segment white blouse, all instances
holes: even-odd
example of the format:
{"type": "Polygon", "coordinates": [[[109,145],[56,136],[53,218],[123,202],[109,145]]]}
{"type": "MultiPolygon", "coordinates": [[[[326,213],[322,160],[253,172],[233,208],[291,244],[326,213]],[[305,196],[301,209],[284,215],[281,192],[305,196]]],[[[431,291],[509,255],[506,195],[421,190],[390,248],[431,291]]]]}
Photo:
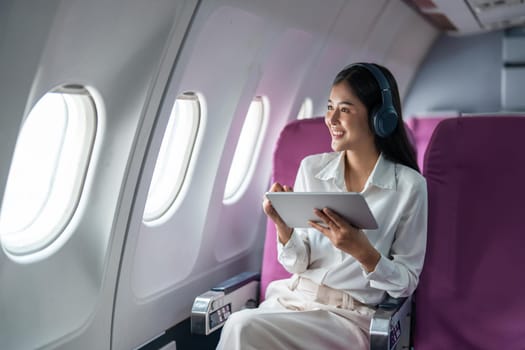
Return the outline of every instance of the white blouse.
{"type": "MultiPolygon", "coordinates": [[[[315,229],[295,229],[289,241],[284,246],[278,241],[278,259],[286,270],[330,287],[347,291],[360,302],[372,305],[381,302],[386,292],[393,297],[409,296],[416,288],[425,256],[427,230],[427,191],[426,182],[422,175],[407,166],[392,162],[380,155],[376,164],[361,193],[367,202],[379,226],[377,230],[363,230],[372,244],[382,255],[378,264],[373,272],[367,273],[358,261],[348,254],[333,246],[329,239],[315,229]]],[[[306,157],[301,163],[293,190],[300,192],[346,192],[344,177],[344,152],[331,152],[306,157]]]]}

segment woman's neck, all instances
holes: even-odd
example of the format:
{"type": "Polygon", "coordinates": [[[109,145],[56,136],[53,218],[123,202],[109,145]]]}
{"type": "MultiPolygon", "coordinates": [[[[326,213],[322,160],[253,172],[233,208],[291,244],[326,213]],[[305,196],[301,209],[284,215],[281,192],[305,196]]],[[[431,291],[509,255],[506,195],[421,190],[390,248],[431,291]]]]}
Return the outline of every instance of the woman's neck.
{"type": "Polygon", "coordinates": [[[374,148],[357,152],[349,150],[345,151],[345,181],[346,189],[351,192],[361,192],[364,188],[366,182],[374,168],[379,156],[379,151],[374,148]]]}

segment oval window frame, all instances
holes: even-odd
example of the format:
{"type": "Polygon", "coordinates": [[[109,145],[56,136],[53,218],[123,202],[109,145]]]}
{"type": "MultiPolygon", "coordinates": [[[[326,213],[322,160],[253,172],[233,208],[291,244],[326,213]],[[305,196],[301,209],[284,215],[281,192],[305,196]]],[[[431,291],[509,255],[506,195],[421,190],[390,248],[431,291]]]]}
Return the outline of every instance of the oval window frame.
{"type": "Polygon", "coordinates": [[[270,106],[267,96],[256,96],[252,101],[248,110],[239,136],[226,181],[223,198],[223,203],[227,205],[231,205],[239,200],[245,192],[252,178],[257,161],[260,154],[262,144],[268,123],[270,106]]]}
{"type": "Polygon", "coordinates": [[[155,164],[146,199],[142,220],[145,225],[156,226],[162,224],[173,214],[176,203],[180,202],[180,197],[183,192],[184,186],[191,174],[191,163],[197,149],[197,145],[203,123],[203,98],[196,92],[189,91],[177,96],[173,104],[167,126],[163,136],[155,164]],[[177,126],[178,117],[182,112],[177,113],[177,106],[181,109],[184,102],[190,102],[186,109],[190,111],[189,115],[191,118],[189,127],[190,133],[186,138],[186,143],[178,143],[176,126],[177,126]],[[179,146],[184,148],[184,150],[178,171],[173,170],[175,157],[169,156],[180,152],[179,146]],[[164,200],[153,209],[147,207],[152,204],[151,203],[155,191],[164,196],[164,200]],[[170,184],[168,191],[162,185],[162,180],[170,179],[172,180],[163,182],[170,184]],[[171,168],[170,170],[161,172],[161,169],[171,168]]]}
{"type": "Polygon", "coordinates": [[[21,154],[27,153],[28,146],[23,145],[24,140],[32,138],[24,134],[30,128],[27,123],[32,123],[32,119],[36,118],[34,112],[38,105],[50,94],[59,94],[63,100],[67,115],[67,121],[60,149],[58,153],[48,189],[48,193],[36,217],[26,224],[14,229],[6,221],[0,219],[0,242],[5,253],[14,260],[22,263],[30,262],[49,255],[60,247],[71,235],[74,230],[67,230],[79,206],[88,176],[88,171],[93,158],[94,149],[100,124],[100,118],[94,93],[82,85],[71,84],[58,87],[47,92],[35,103],[22,123],[19,131],[0,212],[0,217],[10,215],[9,211],[19,211],[22,206],[18,204],[18,209],[9,209],[14,197],[18,197],[16,191],[23,185],[13,185],[13,179],[18,178],[18,163],[25,165],[32,161],[19,158],[21,154]],[[58,240],[62,243],[49,250],[58,240]],[[77,164],[76,168],[71,169],[71,164],[77,164]]]}

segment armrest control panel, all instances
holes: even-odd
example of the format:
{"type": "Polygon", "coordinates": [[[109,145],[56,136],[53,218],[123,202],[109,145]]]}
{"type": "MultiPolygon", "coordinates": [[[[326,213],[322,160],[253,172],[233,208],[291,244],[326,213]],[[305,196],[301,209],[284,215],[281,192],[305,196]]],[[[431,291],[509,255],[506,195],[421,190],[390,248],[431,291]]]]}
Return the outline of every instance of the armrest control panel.
{"type": "Polygon", "coordinates": [[[385,349],[389,350],[396,349],[399,344],[401,349],[409,348],[410,327],[411,297],[406,298],[389,298],[384,302],[378,305],[378,308],[372,319],[370,326],[370,331],[371,349],[385,349]]]}
{"type": "Polygon", "coordinates": [[[200,295],[195,299],[192,307],[191,320],[191,334],[207,335],[219,328],[223,326],[229,316],[234,312],[247,307],[255,307],[258,299],[259,281],[259,273],[244,272],[222,283],[208,291],[200,295]]]}

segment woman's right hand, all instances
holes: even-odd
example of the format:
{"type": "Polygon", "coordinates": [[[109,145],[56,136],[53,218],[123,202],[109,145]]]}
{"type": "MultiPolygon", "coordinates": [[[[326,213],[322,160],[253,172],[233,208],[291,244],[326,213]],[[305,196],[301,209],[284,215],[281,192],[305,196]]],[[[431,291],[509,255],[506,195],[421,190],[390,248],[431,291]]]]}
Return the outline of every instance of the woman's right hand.
{"type": "MultiPolygon", "coordinates": [[[[282,244],[286,244],[290,238],[293,231],[291,227],[287,226],[272,205],[270,200],[264,195],[263,205],[263,209],[266,215],[274,222],[279,239],[282,244]]],[[[271,187],[268,192],[293,192],[293,189],[291,187],[284,185],[284,186],[276,182],[271,187]]]]}

